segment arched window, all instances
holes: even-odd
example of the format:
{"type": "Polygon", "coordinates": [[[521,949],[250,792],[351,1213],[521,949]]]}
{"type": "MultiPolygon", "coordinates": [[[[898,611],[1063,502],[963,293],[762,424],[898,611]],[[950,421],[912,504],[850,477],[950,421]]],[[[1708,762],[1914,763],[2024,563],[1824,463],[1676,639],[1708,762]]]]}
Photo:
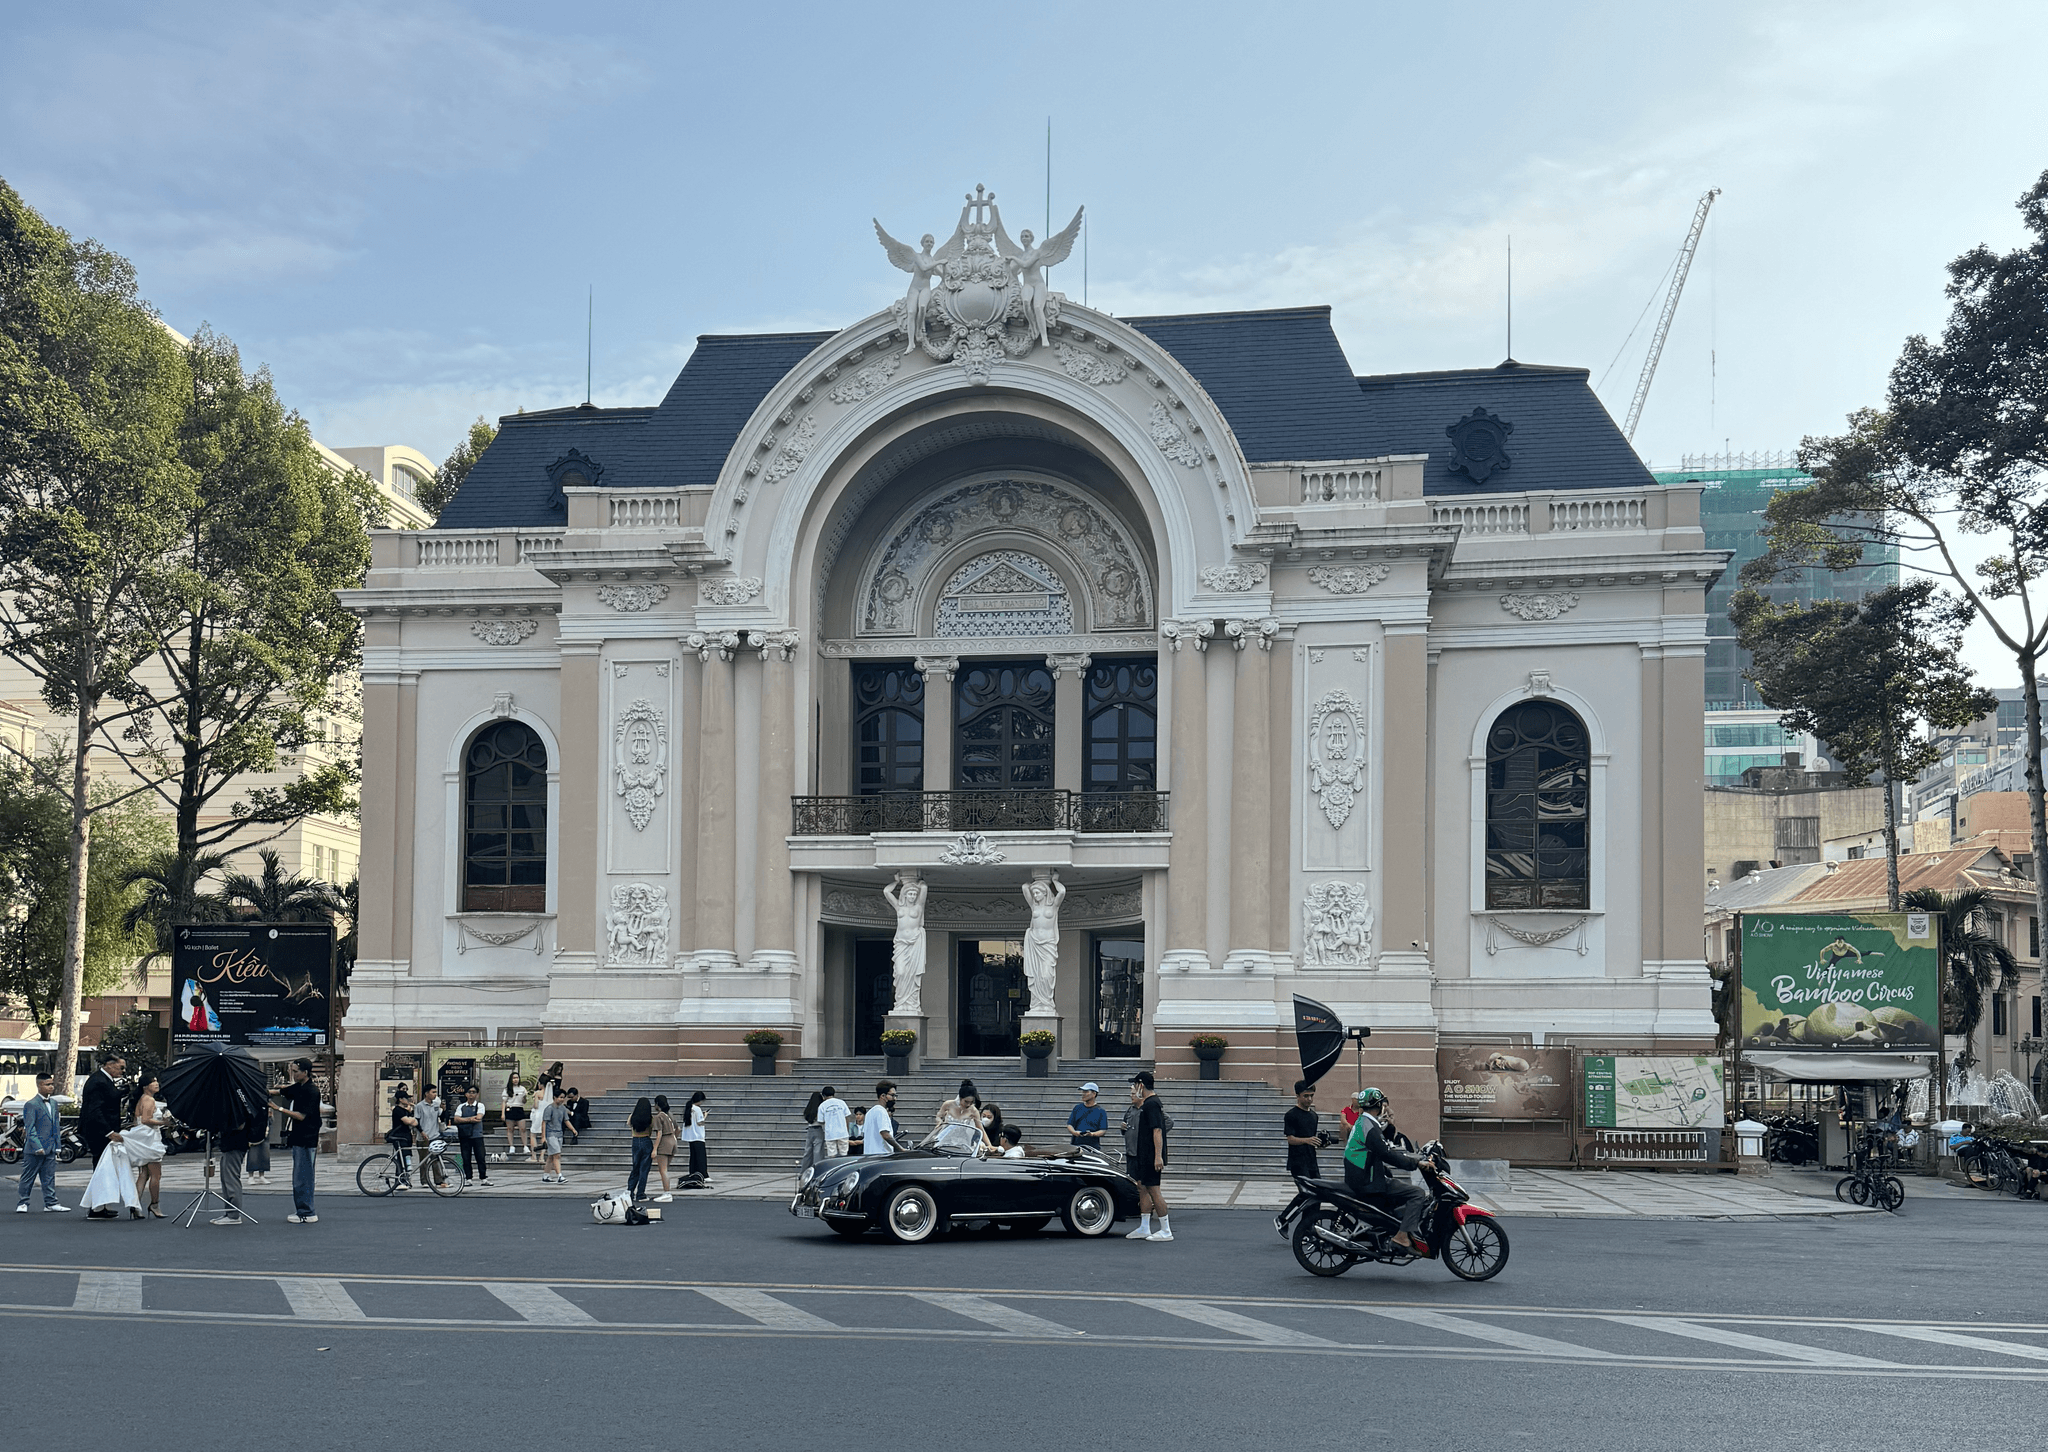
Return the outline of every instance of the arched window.
{"type": "Polygon", "coordinates": [[[1155,657],[1100,660],[1091,665],[1086,682],[1086,761],[1083,788],[1085,792],[1149,791],[1156,789],[1158,673],[1155,657]]]}
{"type": "Polygon", "coordinates": [[[1590,747],[1585,725],[1572,711],[1554,702],[1538,700],[1512,706],[1496,720],[1487,738],[1486,840],[1485,844],[1486,906],[1490,909],[1584,909],[1590,906],[1590,747]]]}
{"type": "Polygon", "coordinates": [[[1054,680],[1048,668],[1017,662],[964,663],[959,673],[955,694],[955,759],[959,787],[964,790],[1050,790],[1053,786],[1054,712],[1054,680]]]}
{"type": "Polygon", "coordinates": [[[464,758],[465,842],[462,911],[545,912],[547,871],[547,753],[536,732],[517,720],[502,720],[483,727],[471,741],[464,758]]]}
{"type": "Polygon", "coordinates": [[[902,662],[856,667],[853,680],[856,733],[855,790],[860,796],[923,790],[924,679],[910,664],[902,662]]]}

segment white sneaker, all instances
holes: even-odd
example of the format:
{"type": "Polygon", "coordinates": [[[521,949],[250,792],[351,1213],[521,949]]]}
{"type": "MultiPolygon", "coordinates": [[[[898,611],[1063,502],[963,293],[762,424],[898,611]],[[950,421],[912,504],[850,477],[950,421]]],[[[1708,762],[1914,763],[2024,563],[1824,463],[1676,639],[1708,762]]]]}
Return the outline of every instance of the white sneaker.
{"type": "Polygon", "coordinates": [[[68,1212],[71,1207],[60,1203],[44,1206],[45,1213],[61,1213],[68,1212]]]}
{"type": "Polygon", "coordinates": [[[304,1223],[303,1218],[295,1213],[286,1217],[286,1222],[290,1224],[299,1224],[304,1223]]]}
{"type": "MultiPolygon", "coordinates": [[[[307,1215],[302,1218],[301,1223],[306,1224],[310,1224],[317,1223],[318,1215],[307,1215]]],[[[1171,1239],[1170,1235],[1164,1238],[1171,1239]]]]}
{"type": "Polygon", "coordinates": [[[217,1226],[238,1226],[243,1223],[239,1216],[224,1215],[210,1219],[210,1224],[217,1226]]]}
{"type": "Polygon", "coordinates": [[[1148,1228],[1143,1226],[1128,1233],[1125,1238],[1131,1240],[1146,1240],[1151,1238],[1153,1232],[1148,1228]]]}
{"type": "Polygon", "coordinates": [[[672,1203],[674,1198],[672,1193],[663,1193],[653,1198],[658,1203],[672,1203]]]}
{"type": "Polygon", "coordinates": [[[1171,1230],[1159,1230],[1150,1234],[1146,1239],[1153,1242],[1172,1242],[1175,1238],[1171,1230]]]}
{"type": "Polygon", "coordinates": [[[29,1213],[29,1207],[25,1201],[17,1205],[16,1209],[16,1213],[29,1213]]]}

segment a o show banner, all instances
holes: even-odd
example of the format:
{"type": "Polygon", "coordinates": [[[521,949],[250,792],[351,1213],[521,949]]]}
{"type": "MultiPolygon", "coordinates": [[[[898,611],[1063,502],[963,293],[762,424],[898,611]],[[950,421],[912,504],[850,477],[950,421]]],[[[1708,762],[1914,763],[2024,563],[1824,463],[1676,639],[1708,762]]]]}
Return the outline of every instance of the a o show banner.
{"type": "Polygon", "coordinates": [[[173,933],[172,971],[176,998],[172,1032],[174,1054],[205,1044],[265,1047],[327,1047],[335,930],[328,924],[209,923],[178,926],[173,933]]]}

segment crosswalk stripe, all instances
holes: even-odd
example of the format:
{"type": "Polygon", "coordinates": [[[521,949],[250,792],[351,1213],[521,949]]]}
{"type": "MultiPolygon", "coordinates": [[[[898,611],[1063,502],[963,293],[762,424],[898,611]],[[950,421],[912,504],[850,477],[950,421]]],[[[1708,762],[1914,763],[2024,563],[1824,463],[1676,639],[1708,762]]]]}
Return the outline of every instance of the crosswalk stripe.
{"type": "Polygon", "coordinates": [[[1075,1329],[975,1295],[940,1293],[913,1293],[913,1298],[1012,1334],[1069,1337],[1083,1334],[1075,1329]]]}
{"type": "Polygon", "coordinates": [[[485,1289],[528,1322],[558,1325],[574,1325],[595,1324],[595,1317],[545,1285],[504,1283],[486,1283],[485,1289]]]}
{"type": "Polygon", "coordinates": [[[2026,1345],[1927,1327],[1873,1324],[1853,1328],[1861,1331],[2036,1360],[2048,1360],[2048,1348],[2026,1345]]]}
{"type": "Polygon", "coordinates": [[[139,1272],[80,1272],[73,1306],[74,1310],[109,1314],[142,1312],[142,1277],[139,1272]]]}
{"type": "Polygon", "coordinates": [[[763,1292],[748,1289],[698,1287],[698,1293],[769,1327],[786,1330],[837,1330],[842,1328],[829,1321],[763,1292]]]}
{"type": "Polygon", "coordinates": [[[1365,1306],[1359,1308],[1373,1315],[1526,1351],[1586,1358],[1610,1358],[1614,1353],[1557,1340],[1483,1322],[1427,1310],[1392,1307],[1365,1306]]]}
{"type": "Polygon", "coordinates": [[[1265,1344],[1309,1346],[1333,1346],[1339,1344],[1317,1336],[1264,1322],[1200,1302],[1144,1298],[1132,1298],[1131,1304],[1142,1306],[1252,1339],[1265,1344]]]}
{"type": "Polygon", "coordinates": [[[1875,1368],[1896,1367],[1898,1363],[1753,1335],[1714,1325],[1702,1325],[1675,1318],[1648,1316],[1608,1315],[1599,1319],[1753,1352],[1810,1363],[1847,1367],[1875,1368]]]}
{"type": "Polygon", "coordinates": [[[279,1277],[276,1282],[289,1303],[294,1316],[302,1319],[343,1320],[365,1319],[365,1313],[339,1281],[304,1278],[279,1277]]]}

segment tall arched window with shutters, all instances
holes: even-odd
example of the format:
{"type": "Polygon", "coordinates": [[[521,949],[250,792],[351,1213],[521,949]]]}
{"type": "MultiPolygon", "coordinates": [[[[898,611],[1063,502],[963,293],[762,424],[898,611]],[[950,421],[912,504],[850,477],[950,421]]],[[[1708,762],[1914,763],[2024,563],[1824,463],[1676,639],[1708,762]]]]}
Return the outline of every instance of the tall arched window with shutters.
{"type": "Polygon", "coordinates": [[[462,911],[541,912],[546,910],[547,858],[547,750],[536,733],[518,720],[500,720],[482,727],[472,739],[464,755],[464,812],[465,832],[462,911]]]}
{"type": "Polygon", "coordinates": [[[1587,727],[1573,711],[1553,701],[1531,700],[1512,706],[1496,719],[1487,737],[1485,844],[1486,907],[1490,909],[1587,909],[1590,905],[1590,837],[1591,753],[1587,727]]]}
{"type": "Polygon", "coordinates": [[[853,677],[856,730],[855,790],[860,796],[923,790],[924,709],[925,681],[910,662],[856,666],[853,677]]]}

